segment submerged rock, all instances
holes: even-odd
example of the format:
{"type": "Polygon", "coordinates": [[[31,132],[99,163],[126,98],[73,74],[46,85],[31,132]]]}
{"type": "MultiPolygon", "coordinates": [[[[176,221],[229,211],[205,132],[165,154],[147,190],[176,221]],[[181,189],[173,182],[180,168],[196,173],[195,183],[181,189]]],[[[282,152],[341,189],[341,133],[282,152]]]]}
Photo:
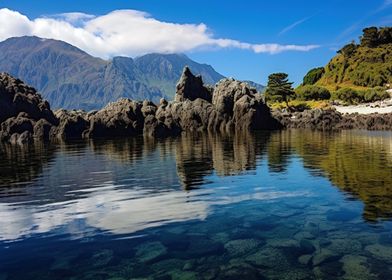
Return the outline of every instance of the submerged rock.
{"type": "Polygon", "coordinates": [[[371,254],[371,255],[377,259],[390,263],[392,263],[392,246],[386,246],[379,244],[372,244],[374,245],[369,245],[365,247],[365,250],[371,254]]]}
{"type": "Polygon", "coordinates": [[[345,279],[362,280],[373,279],[377,279],[376,275],[372,274],[369,268],[368,260],[366,257],[357,255],[346,255],[340,260],[343,264],[344,277],[345,279]]]}
{"type": "Polygon", "coordinates": [[[224,247],[231,256],[242,256],[250,253],[255,250],[259,246],[260,242],[258,240],[254,239],[237,239],[239,240],[234,240],[230,241],[224,245],[224,247]]]}
{"type": "Polygon", "coordinates": [[[137,258],[139,262],[150,262],[155,260],[159,258],[167,253],[167,249],[162,243],[158,242],[147,242],[149,243],[144,243],[140,245],[135,249],[137,249],[136,254],[136,258],[137,258]]]}

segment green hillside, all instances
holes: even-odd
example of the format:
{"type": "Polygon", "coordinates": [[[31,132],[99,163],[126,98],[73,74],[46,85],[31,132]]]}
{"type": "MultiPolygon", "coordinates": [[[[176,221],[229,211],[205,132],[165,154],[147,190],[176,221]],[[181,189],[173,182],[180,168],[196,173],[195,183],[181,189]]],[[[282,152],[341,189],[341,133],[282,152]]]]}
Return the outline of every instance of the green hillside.
{"type": "MultiPolygon", "coordinates": [[[[314,84],[325,87],[331,90],[336,90],[343,87],[360,88],[371,88],[379,86],[384,86],[392,82],[392,27],[387,27],[379,28],[373,27],[363,29],[363,34],[360,38],[360,44],[353,42],[343,47],[338,53],[327,65],[324,69],[324,72],[314,84]]],[[[304,79],[310,80],[306,77],[312,74],[311,70],[304,79]]]]}

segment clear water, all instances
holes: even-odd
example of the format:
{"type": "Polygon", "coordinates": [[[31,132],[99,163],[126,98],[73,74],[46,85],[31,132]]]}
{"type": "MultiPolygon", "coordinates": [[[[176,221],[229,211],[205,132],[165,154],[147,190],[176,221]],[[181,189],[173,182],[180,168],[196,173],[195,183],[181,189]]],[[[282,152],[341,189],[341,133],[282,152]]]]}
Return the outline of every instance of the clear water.
{"type": "Polygon", "coordinates": [[[295,130],[291,131],[230,136],[187,136],[159,141],[135,139],[32,146],[28,148],[0,146],[0,279],[112,279],[382,279],[392,279],[392,133],[360,132],[324,133],[295,130]]]}

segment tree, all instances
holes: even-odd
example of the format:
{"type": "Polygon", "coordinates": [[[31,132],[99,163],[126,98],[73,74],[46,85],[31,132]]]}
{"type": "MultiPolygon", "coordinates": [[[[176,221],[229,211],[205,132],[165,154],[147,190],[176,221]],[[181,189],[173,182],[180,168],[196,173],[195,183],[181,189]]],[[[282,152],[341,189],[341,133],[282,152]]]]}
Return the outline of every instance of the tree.
{"type": "Polygon", "coordinates": [[[322,77],[325,72],[325,71],[324,67],[320,67],[318,68],[314,68],[312,69],[304,76],[303,81],[303,85],[313,85],[322,77]]]}
{"type": "Polygon", "coordinates": [[[372,48],[377,46],[379,42],[379,37],[378,28],[376,27],[369,27],[364,29],[363,30],[363,34],[360,39],[361,41],[361,45],[364,46],[372,48]]]}
{"type": "Polygon", "coordinates": [[[290,107],[288,103],[290,97],[294,96],[295,94],[294,89],[293,91],[292,85],[293,83],[288,81],[288,74],[284,73],[274,73],[270,75],[269,74],[266,95],[267,98],[271,97],[274,98],[274,97],[280,99],[285,102],[287,107],[290,109],[290,107]]]}
{"type": "Polygon", "coordinates": [[[340,50],[337,52],[340,53],[344,56],[346,57],[350,57],[356,50],[357,48],[357,44],[356,46],[355,42],[352,42],[346,45],[340,50]]]}

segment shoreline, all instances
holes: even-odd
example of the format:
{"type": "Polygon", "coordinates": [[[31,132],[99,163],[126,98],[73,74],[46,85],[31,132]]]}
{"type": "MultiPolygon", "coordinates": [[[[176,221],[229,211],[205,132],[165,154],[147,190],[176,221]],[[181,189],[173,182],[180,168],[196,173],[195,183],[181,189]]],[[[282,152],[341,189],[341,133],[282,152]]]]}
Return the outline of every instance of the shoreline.
{"type": "Polygon", "coordinates": [[[334,109],[343,114],[358,114],[362,115],[375,114],[387,114],[392,113],[392,98],[387,100],[370,103],[356,105],[342,106],[333,106],[334,109]]]}

